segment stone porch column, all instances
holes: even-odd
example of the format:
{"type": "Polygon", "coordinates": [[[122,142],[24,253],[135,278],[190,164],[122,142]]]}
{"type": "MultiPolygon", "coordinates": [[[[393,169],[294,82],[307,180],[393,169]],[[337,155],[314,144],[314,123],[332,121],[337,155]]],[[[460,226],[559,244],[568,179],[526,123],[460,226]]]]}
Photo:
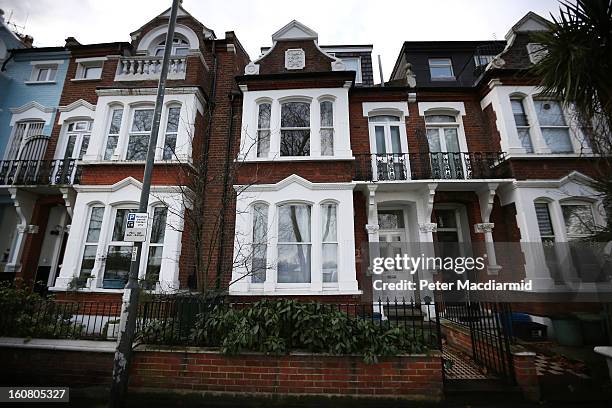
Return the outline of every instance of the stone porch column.
{"type": "Polygon", "coordinates": [[[27,235],[28,234],[38,233],[38,226],[28,224],[31,222],[33,210],[36,202],[36,195],[17,188],[8,188],[9,192],[13,201],[19,220],[17,227],[17,234],[13,243],[5,269],[8,272],[15,272],[17,273],[21,271],[21,260],[27,235]]]}
{"type": "Polygon", "coordinates": [[[481,222],[474,225],[475,233],[479,233],[484,234],[486,252],[488,260],[488,273],[491,275],[497,275],[502,268],[497,263],[492,232],[495,224],[490,222],[490,216],[494,204],[494,200],[498,183],[488,183],[484,188],[477,192],[480,207],[481,217],[481,222]]]}

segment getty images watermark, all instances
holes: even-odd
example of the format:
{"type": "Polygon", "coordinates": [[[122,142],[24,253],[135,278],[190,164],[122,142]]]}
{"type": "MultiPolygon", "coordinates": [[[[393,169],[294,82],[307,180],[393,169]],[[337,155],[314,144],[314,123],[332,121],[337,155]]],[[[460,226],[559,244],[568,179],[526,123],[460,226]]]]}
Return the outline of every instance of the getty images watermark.
{"type": "Polygon", "coordinates": [[[465,256],[451,257],[427,256],[423,253],[419,256],[411,256],[407,254],[397,254],[392,257],[373,257],[372,262],[372,273],[381,279],[373,279],[372,283],[375,291],[410,291],[419,290],[454,291],[459,290],[482,291],[532,291],[532,281],[523,279],[518,282],[499,282],[493,279],[483,280],[485,281],[465,279],[465,273],[486,271],[487,265],[487,255],[475,257],[465,256]],[[430,279],[418,279],[418,281],[406,279],[401,279],[393,281],[386,281],[382,279],[384,273],[395,276],[405,274],[414,275],[418,273],[422,276],[425,271],[445,274],[447,279],[450,271],[458,275],[455,281],[451,279],[441,281],[430,279]]]}

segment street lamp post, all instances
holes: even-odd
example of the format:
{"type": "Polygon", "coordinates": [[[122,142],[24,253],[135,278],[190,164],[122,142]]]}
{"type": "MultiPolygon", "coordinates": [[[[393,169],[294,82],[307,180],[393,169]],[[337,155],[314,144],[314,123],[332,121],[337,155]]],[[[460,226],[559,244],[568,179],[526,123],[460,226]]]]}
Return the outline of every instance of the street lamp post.
{"type": "MultiPolygon", "coordinates": [[[[110,408],[118,408],[124,405],[127,392],[130,365],[132,357],[132,349],[135,332],[140,288],[138,282],[140,262],[142,254],[142,242],[134,242],[128,280],[123,293],[119,335],[114,358],[113,374],[111,386],[110,408]]],[[[178,10],[181,0],[173,0],[166,38],[161,70],[158,86],[155,107],[144,172],[139,208],[139,213],[147,213],[155,153],[159,130],[167,76],[173,41],[178,10]]]]}

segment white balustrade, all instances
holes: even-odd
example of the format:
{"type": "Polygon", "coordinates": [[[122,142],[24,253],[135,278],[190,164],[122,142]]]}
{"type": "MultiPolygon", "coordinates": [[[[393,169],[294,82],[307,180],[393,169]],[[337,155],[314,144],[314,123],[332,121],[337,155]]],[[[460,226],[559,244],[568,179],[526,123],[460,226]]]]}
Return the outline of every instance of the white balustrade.
{"type": "MultiPolygon", "coordinates": [[[[158,79],[161,71],[162,57],[124,57],[119,60],[117,72],[115,77],[115,81],[124,81],[151,80],[158,79]]],[[[187,58],[184,56],[176,56],[170,58],[168,73],[168,79],[180,80],[185,78],[187,63],[187,58]]]]}

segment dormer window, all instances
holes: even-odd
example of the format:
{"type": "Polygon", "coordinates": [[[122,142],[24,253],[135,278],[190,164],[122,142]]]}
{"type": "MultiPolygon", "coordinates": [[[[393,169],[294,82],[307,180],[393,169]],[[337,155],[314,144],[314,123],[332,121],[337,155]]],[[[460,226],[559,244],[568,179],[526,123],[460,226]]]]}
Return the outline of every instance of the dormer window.
{"type": "MultiPolygon", "coordinates": [[[[188,41],[181,36],[175,36],[172,44],[172,48],[171,55],[179,56],[183,56],[188,54],[189,50],[189,45],[188,41]]],[[[165,47],[165,38],[158,45],[155,49],[155,56],[163,56],[165,47]]]]}
{"type": "Polygon", "coordinates": [[[455,79],[452,64],[451,58],[433,58],[429,60],[429,65],[431,80],[451,80],[455,79]]]}
{"type": "Polygon", "coordinates": [[[345,70],[350,71],[355,71],[356,73],[355,79],[355,83],[360,84],[362,83],[361,60],[359,57],[358,57],[354,58],[342,58],[342,62],[343,62],[345,66],[345,70]]]}

